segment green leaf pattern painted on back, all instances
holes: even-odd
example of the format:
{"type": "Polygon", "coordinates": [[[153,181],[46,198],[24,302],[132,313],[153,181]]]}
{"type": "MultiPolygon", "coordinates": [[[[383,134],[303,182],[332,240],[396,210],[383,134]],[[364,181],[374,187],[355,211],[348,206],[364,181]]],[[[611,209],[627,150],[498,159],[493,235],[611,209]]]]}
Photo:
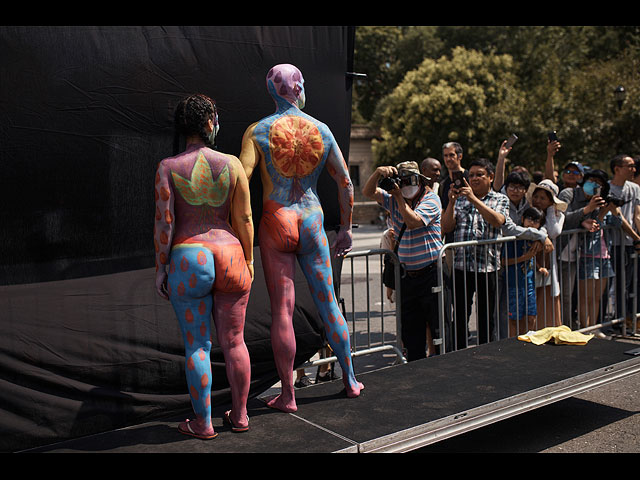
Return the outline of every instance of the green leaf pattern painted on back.
{"type": "Polygon", "coordinates": [[[223,168],[216,180],[213,179],[211,168],[208,162],[201,151],[198,155],[191,174],[191,179],[186,179],[172,171],[172,175],[176,188],[184,200],[192,206],[207,205],[213,207],[220,207],[227,199],[230,187],[230,174],[228,164],[223,168]]]}

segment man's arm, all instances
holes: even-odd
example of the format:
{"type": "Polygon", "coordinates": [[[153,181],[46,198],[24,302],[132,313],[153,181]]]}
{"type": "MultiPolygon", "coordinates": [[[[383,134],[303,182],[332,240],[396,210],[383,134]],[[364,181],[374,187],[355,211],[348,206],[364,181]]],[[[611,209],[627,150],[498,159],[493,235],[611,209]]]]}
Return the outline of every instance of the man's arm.
{"type": "Polygon", "coordinates": [[[548,142],[547,147],[547,157],[545,167],[545,179],[549,179],[555,183],[555,168],[554,157],[556,153],[557,153],[561,146],[559,142],[556,140],[552,142],[548,142]]]}
{"type": "Polygon", "coordinates": [[[397,174],[397,170],[392,166],[381,166],[376,168],[365,184],[362,190],[362,194],[366,197],[382,205],[383,203],[383,191],[377,186],[379,181],[384,177],[392,176],[397,174]]]}
{"type": "Polygon", "coordinates": [[[352,250],[352,219],[354,192],[353,185],[350,178],[346,163],[337,142],[333,140],[331,149],[328,154],[326,166],[329,173],[336,182],[338,187],[338,198],[340,209],[340,227],[336,239],[332,246],[335,250],[335,256],[343,256],[352,250]]]}
{"type": "Polygon", "coordinates": [[[455,229],[457,222],[455,216],[455,204],[458,196],[452,187],[449,191],[448,196],[449,200],[446,208],[442,216],[441,222],[441,226],[443,234],[447,234],[451,232],[455,229]]]}
{"type": "Polygon", "coordinates": [[[401,189],[396,186],[390,193],[392,194],[395,199],[398,206],[398,211],[401,215],[403,219],[404,223],[406,223],[408,229],[413,229],[418,228],[424,226],[424,222],[422,218],[411,208],[409,206],[402,195],[401,189]]]}
{"type": "Polygon", "coordinates": [[[605,218],[606,213],[610,211],[613,217],[617,217],[618,220],[623,231],[634,241],[640,241],[640,235],[634,230],[632,226],[622,214],[620,208],[614,204],[609,204],[606,208],[602,208],[599,213],[598,217],[601,222],[605,218]]]}
{"type": "Polygon", "coordinates": [[[507,141],[506,139],[501,145],[499,150],[494,179],[492,185],[494,190],[499,191],[504,184],[505,172],[505,163],[507,155],[511,151],[511,147],[505,148],[507,141]]]}
{"type": "Polygon", "coordinates": [[[484,220],[488,222],[492,226],[499,229],[505,222],[505,215],[501,213],[497,212],[486,205],[479,199],[475,195],[464,177],[463,179],[465,185],[459,189],[459,194],[466,196],[469,201],[474,205],[484,220]]]}
{"type": "Polygon", "coordinates": [[[472,202],[476,207],[478,211],[485,220],[492,226],[496,228],[501,228],[505,221],[505,215],[498,212],[490,208],[481,201],[476,197],[475,202],[473,200],[472,202]]]}
{"type": "Polygon", "coordinates": [[[506,215],[504,224],[501,227],[501,232],[503,236],[515,236],[523,240],[530,240],[544,242],[547,238],[546,231],[530,227],[524,227],[520,225],[516,225],[510,217],[506,215]]]}
{"type": "Polygon", "coordinates": [[[258,149],[258,145],[253,141],[253,133],[256,125],[255,123],[248,127],[244,134],[242,139],[241,152],[239,158],[239,160],[244,169],[247,180],[250,180],[255,169],[258,165],[260,157],[260,153],[258,149]]]}

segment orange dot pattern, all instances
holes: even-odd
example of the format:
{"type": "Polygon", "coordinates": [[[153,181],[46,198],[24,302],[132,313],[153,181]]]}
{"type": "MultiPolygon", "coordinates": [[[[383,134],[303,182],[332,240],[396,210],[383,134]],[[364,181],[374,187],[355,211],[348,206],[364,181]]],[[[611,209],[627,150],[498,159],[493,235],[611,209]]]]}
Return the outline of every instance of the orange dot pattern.
{"type": "Polygon", "coordinates": [[[174,217],[172,209],[171,192],[168,175],[168,170],[161,161],[156,171],[155,180],[154,197],[156,206],[155,211],[154,236],[154,244],[156,255],[155,265],[157,270],[169,262],[170,240],[172,237],[174,226],[174,217]]]}
{"type": "MultiPolygon", "coordinates": [[[[357,384],[353,370],[348,370],[351,363],[350,338],[348,327],[336,301],[333,285],[333,275],[329,247],[322,224],[322,212],[286,207],[274,201],[265,201],[263,208],[263,216],[261,226],[261,235],[268,236],[267,248],[260,248],[263,259],[270,255],[279,255],[284,252],[296,253],[309,287],[314,302],[322,319],[329,344],[346,372],[345,379],[355,389],[357,384]]],[[[265,270],[266,281],[277,288],[281,283],[282,272],[265,270]]],[[[294,293],[284,290],[271,293],[282,298],[283,303],[291,300],[286,297],[294,293]]],[[[269,264],[263,261],[263,266],[269,264]]]]}
{"type": "Polygon", "coordinates": [[[188,247],[173,250],[169,263],[168,273],[167,288],[169,295],[183,332],[185,348],[185,372],[192,405],[196,414],[205,418],[210,418],[211,366],[210,362],[211,334],[210,328],[211,320],[212,298],[210,294],[212,278],[206,275],[206,264],[212,264],[212,253],[200,247],[188,247]],[[207,294],[203,297],[199,290],[203,284],[207,294]]]}

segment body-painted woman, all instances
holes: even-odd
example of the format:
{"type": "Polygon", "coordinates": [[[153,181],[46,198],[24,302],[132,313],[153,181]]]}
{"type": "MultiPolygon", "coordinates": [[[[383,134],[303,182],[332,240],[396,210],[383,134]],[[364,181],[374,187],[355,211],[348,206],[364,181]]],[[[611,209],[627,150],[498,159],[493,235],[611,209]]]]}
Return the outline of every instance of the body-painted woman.
{"type": "Polygon", "coordinates": [[[211,320],[213,316],[219,344],[223,350],[232,398],[232,409],[225,413],[225,420],[235,432],[248,430],[247,401],[250,379],[250,359],[244,340],[245,315],[253,276],[253,227],[247,178],[238,158],[215,151],[211,147],[218,129],[218,121],[214,101],[203,95],[194,95],[183,100],[176,110],[175,124],[177,132],[186,136],[186,150],[176,156],[164,159],[159,163],[155,180],[156,209],[154,235],[156,254],[156,289],[161,296],[170,300],[179,321],[184,340],[186,357],[185,368],[187,383],[196,418],[180,423],[179,432],[205,439],[217,436],[211,421],[211,320]]]}
{"type": "Polygon", "coordinates": [[[301,72],[293,65],[283,64],[272,67],[267,76],[267,87],[276,104],[276,112],[252,125],[245,132],[240,160],[249,178],[259,168],[263,184],[263,211],[259,231],[259,243],[272,312],[271,340],[276,364],[282,387],[281,394],[269,402],[269,406],[289,413],[297,410],[292,379],[296,345],[292,319],[295,297],[294,282],[296,258],[308,282],[315,304],[324,323],[327,339],[341,366],[347,395],[356,398],[364,386],[356,380],[351,361],[349,330],[335,297],[329,247],[323,225],[323,213],[316,189],[319,176],[325,166],[338,185],[341,224],[334,247],[337,255],[345,255],[352,247],[351,223],[353,204],[353,188],[343,156],[328,126],[301,111],[305,102],[304,82],[301,72]]]}

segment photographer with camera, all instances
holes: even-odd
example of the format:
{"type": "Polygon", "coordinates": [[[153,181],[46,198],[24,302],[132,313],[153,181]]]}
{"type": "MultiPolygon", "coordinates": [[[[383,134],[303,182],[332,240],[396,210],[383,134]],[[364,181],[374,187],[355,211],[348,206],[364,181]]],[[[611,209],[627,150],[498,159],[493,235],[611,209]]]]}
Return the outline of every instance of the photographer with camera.
{"type": "MultiPolygon", "coordinates": [[[[602,196],[603,190],[598,184],[604,182],[607,194],[609,189],[607,174],[600,170],[590,170],[583,183],[573,187],[564,188],[557,197],[568,205],[564,213],[565,217],[562,231],[574,230],[582,228],[582,223],[588,220],[593,222],[600,208],[607,204],[602,196]]],[[[561,316],[563,323],[573,329],[578,329],[579,325],[574,315],[575,298],[576,294],[575,289],[577,277],[578,234],[574,233],[569,236],[565,235],[559,237],[558,248],[558,257],[560,265],[561,289],[561,316]]]]}
{"type": "Polygon", "coordinates": [[[609,194],[608,175],[603,170],[593,169],[585,173],[582,183],[574,188],[564,188],[558,197],[567,204],[563,230],[586,229],[586,234],[572,234],[568,242],[560,246],[560,252],[562,295],[561,316],[563,323],[573,329],[583,328],[594,324],[599,311],[600,299],[607,286],[608,279],[614,275],[609,256],[610,232],[601,230],[602,225],[621,225],[619,208],[609,194]],[[580,319],[579,323],[574,314],[574,299],[580,319]],[[577,280],[578,288],[574,291],[577,280]]]}
{"type": "Polygon", "coordinates": [[[438,316],[427,312],[437,312],[437,294],[431,291],[437,284],[437,256],[443,245],[441,237],[441,206],[440,199],[426,183],[431,180],[421,174],[417,162],[406,161],[394,166],[379,166],[367,181],[362,190],[363,195],[375,201],[390,214],[396,239],[398,243],[397,254],[403,270],[400,283],[401,301],[401,336],[403,344],[407,351],[407,360],[412,361],[436,354],[432,339],[438,333],[438,316]]]}

